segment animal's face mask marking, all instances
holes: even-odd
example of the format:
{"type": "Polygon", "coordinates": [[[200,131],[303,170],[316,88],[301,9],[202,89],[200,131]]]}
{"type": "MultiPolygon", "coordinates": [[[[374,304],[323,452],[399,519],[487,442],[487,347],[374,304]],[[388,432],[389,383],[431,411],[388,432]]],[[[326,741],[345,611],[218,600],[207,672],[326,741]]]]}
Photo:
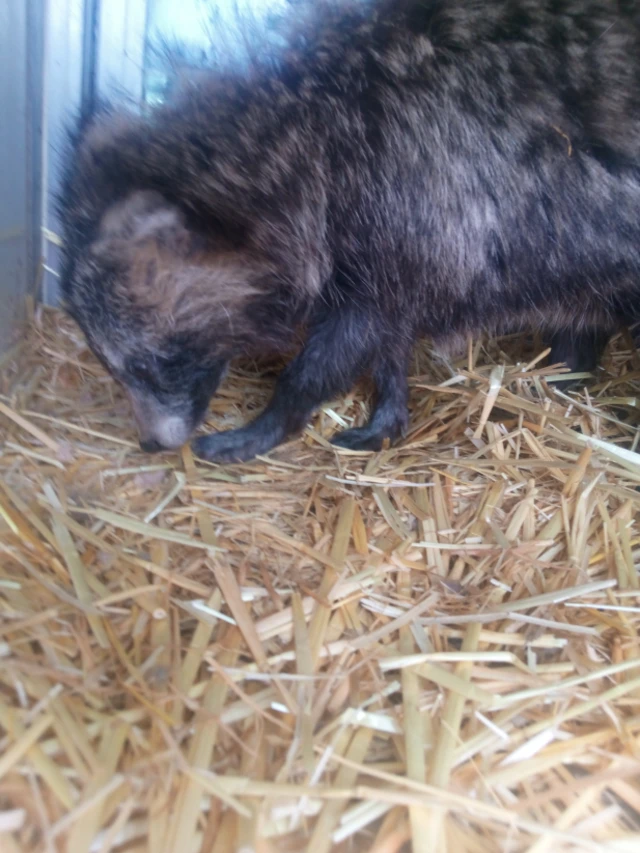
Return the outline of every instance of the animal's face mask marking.
{"type": "Polygon", "coordinates": [[[212,360],[184,340],[166,339],[163,354],[141,350],[124,356],[121,350],[115,349],[94,337],[92,341],[93,348],[115,379],[122,385],[131,404],[142,449],[149,451],[176,449],[183,445],[205,417],[209,401],[215,392],[226,368],[224,359],[212,360]]]}
{"type": "Polygon", "coordinates": [[[185,386],[181,389],[171,385],[172,377],[164,378],[161,371],[153,382],[141,381],[139,377],[125,379],[124,384],[133,412],[142,449],[149,452],[179,448],[186,442],[205,416],[209,401],[216,389],[224,371],[224,363],[211,367],[209,371],[185,372],[185,386]]]}
{"type": "Polygon", "coordinates": [[[139,192],[112,206],[102,218],[96,237],[76,260],[71,275],[69,309],[85,333],[92,350],[128,393],[143,448],[151,450],[170,449],[181,446],[204,418],[210,397],[215,393],[229,358],[224,346],[228,328],[243,301],[253,292],[245,269],[227,249],[213,251],[189,231],[180,213],[155,193],[139,192]]]}

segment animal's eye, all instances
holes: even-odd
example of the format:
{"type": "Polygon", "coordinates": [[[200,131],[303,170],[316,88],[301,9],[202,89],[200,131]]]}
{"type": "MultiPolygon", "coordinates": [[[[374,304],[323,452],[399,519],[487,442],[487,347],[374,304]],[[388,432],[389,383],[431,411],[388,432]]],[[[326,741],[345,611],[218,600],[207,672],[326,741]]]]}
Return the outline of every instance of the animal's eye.
{"type": "Polygon", "coordinates": [[[127,372],[134,381],[147,385],[153,385],[155,381],[155,377],[154,373],[148,364],[139,361],[135,361],[127,365],[127,372]]]}
{"type": "Polygon", "coordinates": [[[138,368],[134,374],[135,378],[141,381],[146,382],[150,382],[152,378],[151,374],[148,369],[144,368],[138,368]]]}

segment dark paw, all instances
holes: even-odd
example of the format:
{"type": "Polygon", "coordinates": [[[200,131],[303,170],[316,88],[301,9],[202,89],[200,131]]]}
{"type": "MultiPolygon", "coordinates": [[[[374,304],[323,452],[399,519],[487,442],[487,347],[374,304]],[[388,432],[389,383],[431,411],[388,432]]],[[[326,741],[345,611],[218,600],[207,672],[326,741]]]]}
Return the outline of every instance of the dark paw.
{"type": "Polygon", "coordinates": [[[225,464],[240,463],[251,459],[258,455],[268,452],[272,447],[265,442],[263,436],[257,436],[241,428],[200,437],[194,440],[192,444],[193,451],[197,457],[208,461],[225,464]]]}
{"type": "Polygon", "coordinates": [[[397,435],[391,437],[387,432],[376,429],[371,429],[368,425],[363,427],[346,430],[336,435],[331,441],[333,445],[351,450],[362,451],[378,451],[383,449],[386,440],[392,445],[397,435]]]}

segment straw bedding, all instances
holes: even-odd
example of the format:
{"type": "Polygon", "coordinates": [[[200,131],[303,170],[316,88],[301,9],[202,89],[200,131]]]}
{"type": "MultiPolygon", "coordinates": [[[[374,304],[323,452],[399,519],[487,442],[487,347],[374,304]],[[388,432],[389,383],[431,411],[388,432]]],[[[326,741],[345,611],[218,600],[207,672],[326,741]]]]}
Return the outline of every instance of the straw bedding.
{"type": "MultiPolygon", "coordinates": [[[[363,390],[325,407],[302,438],[250,464],[220,468],[181,454],[147,458],[138,451],[124,398],[88,352],[77,330],[55,312],[38,308],[23,346],[4,357],[0,382],[0,842],[1,851],[147,851],[151,853],[332,851],[488,853],[492,851],[637,851],[640,847],[640,647],[638,391],[639,358],[623,336],[613,343],[597,376],[581,392],[564,395],[548,386],[537,343],[523,338],[477,343],[454,361],[433,359],[425,346],[414,356],[411,431],[402,447],[371,455],[333,451],[326,441],[336,428],[364,419],[367,399],[363,390]]],[[[210,408],[209,429],[241,424],[267,400],[271,379],[245,364],[234,370],[210,408]]]]}

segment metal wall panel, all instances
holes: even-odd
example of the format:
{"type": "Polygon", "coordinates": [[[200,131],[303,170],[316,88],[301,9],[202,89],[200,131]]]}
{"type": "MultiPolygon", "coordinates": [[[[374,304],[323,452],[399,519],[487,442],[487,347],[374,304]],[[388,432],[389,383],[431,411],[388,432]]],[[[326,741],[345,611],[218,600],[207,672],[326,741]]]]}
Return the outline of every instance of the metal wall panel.
{"type": "Polygon", "coordinates": [[[27,133],[27,12],[24,0],[4,0],[0,5],[0,116],[0,151],[2,155],[0,162],[0,349],[6,349],[14,342],[24,310],[24,301],[27,291],[28,259],[27,153],[26,149],[27,133]]]}
{"type": "Polygon", "coordinates": [[[144,61],[146,34],[147,0],[101,0],[99,4],[96,45],[96,89],[101,98],[112,98],[125,99],[136,105],[142,102],[144,61]]]}
{"type": "Polygon", "coordinates": [[[85,25],[85,0],[48,0],[46,7],[44,65],[44,127],[43,172],[44,195],[42,209],[45,265],[41,298],[48,304],[56,304],[59,295],[58,282],[59,252],[59,225],[55,207],[56,195],[59,189],[63,165],[68,130],[71,122],[80,109],[83,93],[83,69],[85,25]]]}
{"type": "Polygon", "coordinates": [[[26,0],[27,10],[27,64],[26,71],[27,93],[27,111],[26,115],[27,131],[26,151],[27,157],[27,203],[28,207],[27,250],[28,261],[27,272],[27,283],[37,297],[41,295],[43,251],[42,230],[42,212],[43,190],[42,177],[43,155],[43,90],[44,32],[46,0],[26,0]]]}

